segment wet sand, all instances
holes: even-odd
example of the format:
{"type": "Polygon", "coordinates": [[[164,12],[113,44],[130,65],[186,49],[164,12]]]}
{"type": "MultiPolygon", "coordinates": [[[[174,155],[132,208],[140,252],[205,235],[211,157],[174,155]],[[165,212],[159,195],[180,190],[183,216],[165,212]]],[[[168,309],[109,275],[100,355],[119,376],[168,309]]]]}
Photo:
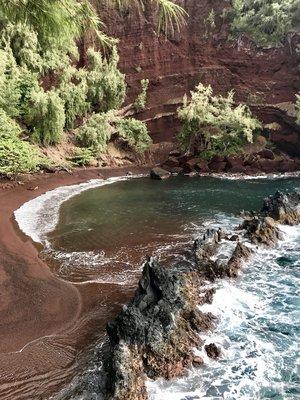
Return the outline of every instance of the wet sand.
{"type": "MultiPolygon", "coordinates": [[[[147,167],[130,167],[112,169],[94,169],[78,170],[72,174],[62,173],[43,175],[36,175],[34,179],[12,188],[0,190],[0,331],[0,398],[12,400],[23,399],[46,399],[50,393],[71,376],[76,364],[77,351],[83,344],[77,345],[80,340],[80,326],[84,323],[86,303],[85,297],[89,297],[84,294],[87,288],[79,290],[77,286],[64,281],[54,276],[48,265],[39,258],[39,248],[19,230],[13,216],[13,212],[26,202],[56,187],[80,183],[90,179],[105,178],[124,175],[129,170],[135,173],[149,172],[147,167]]],[[[108,294],[98,291],[93,298],[99,300],[108,294]]],[[[105,321],[108,316],[103,316],[105,321]]]]}

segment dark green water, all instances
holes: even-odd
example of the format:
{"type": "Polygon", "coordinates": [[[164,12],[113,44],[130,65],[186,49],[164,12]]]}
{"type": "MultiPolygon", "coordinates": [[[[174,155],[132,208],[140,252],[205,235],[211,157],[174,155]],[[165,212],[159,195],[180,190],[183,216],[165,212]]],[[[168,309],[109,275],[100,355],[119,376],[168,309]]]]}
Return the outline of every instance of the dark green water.
{"type": "MultiPolygon", "coordinates": [[[[133,293],[146,254],[156,255],[160,259],[168,263],[183,256],[187,244],[208,227],[216,225],[228,229],[238,223],[237,214],[242,210],[260,210],[264,197],[278,190],[300,189],[300,179],[281,179],[229,180],[225,179],[176,177],[162,182],[143,178],[119,182],[86,191],[69,199],[61,205],[59,221],[55,229],[48,236],[56,258],[60,261],[59,275],[74,282],[88,282],[97,283],[98,293],[89,312],[93,313],[96,321],[101,321],[101,316],[94,315],[101,302],[101,315],[105,315],[105,321],[110,320],[117,313],[112,304],[124,304],[133,293]]],[[[299,399],[299,360],[297,342],[299,335],[299,300],[300,232],[298,227],[286,229],[285,240],[277,248],[259,251],[251,263],[242,273],[242,280],[216,282],[217,291],[213,304],[206,309],[219,317],[219,325],[215,332],[203,338],[207,343],[216,342],[222,349],[223,357],[218,361],[209,360],[201,348],[196,351],[205,359],[204,369],[190,371],[188,376],[172,382],[148,382],[150,400],[163,400],[228,399],[232,400],[269,399],[299,399]]],[[[89,304],[95,295],[95,290],[85,285],[89,304]]],[[[100,333],[105,328],[98,322],[96,332],[100,333]]],[[[97,371],[97,366],[91,366],[90,371],[97,371]]],[[[86,330],[89,337],[94,332],[86,330]]],[[[95,395],[91,386],[91,396],[95,395]]],[[[100,342],[93,347],[101,346],[100,342]]]]}
{"type": "Polygon", "coordinates": [[[299,186],[299,179],[268,180],[264,179],[252,180],[230,180],[211,178],[196,178],[176,177],[166,181],[155,181],[144,178],[120,182],[86,191],[70,199],[61,206],[59,224],[49,237],[55,249],[69,252],[103,250],[110,255],[115,254],[118,249],[125,246],[132,249],[138,246],[145,246],[160,242],[167,242],[177,234],[182,235],[205,222],[207,223],[212,220],[221,221],[223,216],[232,216],[243,210],[256,210],[261,207],[263,198],[279,189],[286,190],[299,186]]]}

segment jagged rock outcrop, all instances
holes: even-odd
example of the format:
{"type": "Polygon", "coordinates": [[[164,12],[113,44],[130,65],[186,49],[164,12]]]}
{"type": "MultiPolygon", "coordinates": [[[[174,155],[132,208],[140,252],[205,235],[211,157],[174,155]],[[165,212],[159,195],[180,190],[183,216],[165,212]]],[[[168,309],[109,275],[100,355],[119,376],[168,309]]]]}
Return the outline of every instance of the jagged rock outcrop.
{"type": "Polygon", "coordinates": [[[300,192],[294,192],[289,194],[285,194],[279,191],[277,191],[275,195],[269,197],[264,200],[264,204],[261,212],[271,217],[277,221],[284,224],[293,225],[300,223],[300,192]]]}
{"type": "Polygon", "coordinates": [[[151,258],[147,259],[135,296],[114,321],[107,326],[111,349],[107,370],[108,374],[107,387],[110,398],[117,400],[147,400],[148,398],[144,380],[162,378],[168,379],[181,376],[190,365],[199,368],[204,362],[203,358],[193,354],[192,348],[203,346],[209,358],[216,359],[221,356],[221,349],[214,343],[205,344],[201,339],[201,333],[212,329],[214,325],[214,316],[200,311],[198,306],[205,303],[211,303],[215,292],[215,288],[207,288],[207,280],[213,281],[217,278],[236,278],[239,268],[251,257],[252,251],[246,241],[260,245],[274,245],[281,236],[278,223],[299,223],[300,193],[283,194],[279,192],[265,200],[261,213],[244,216],[244,222],[234,235],[225,233],[222,229],[208,229],[205,234],[194,242],[189,263],[179,262],[171,267],[164,267],[151,258]],[[224,245],[231,249],[226,259],[218,260],[219,249],[224,245]]]}
{"type": "Polygon", "coordinates": [[[111,379],[109,389],[114,400],[137,399],[147,399],[145,388],[145,376],[154,379],[161,377],[168,379],[182,374],[187,367],[191,365],[194,359],[191,348],[200,344],[200,339],[197,333],[211,329],[213,325],[213,317],[209,314],[205,314],[197,309],[197,298],[190,275],[192,271],[189,267],[179,265],[170,269],[160,266],[154,259],[149,259],[145,265],[138,289],[132,301],[113,322],[108,325],[107,330],[112,347],[113,356],[110,365],[110,373],[111,379]]]}

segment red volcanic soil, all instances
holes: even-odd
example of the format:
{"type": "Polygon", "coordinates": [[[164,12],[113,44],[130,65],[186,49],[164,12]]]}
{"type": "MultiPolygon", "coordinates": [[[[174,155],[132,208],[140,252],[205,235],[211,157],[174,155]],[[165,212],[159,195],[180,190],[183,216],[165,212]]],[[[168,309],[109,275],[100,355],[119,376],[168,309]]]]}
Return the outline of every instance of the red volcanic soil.
{"type": "MultiPolygon", "coordinates": [[[[140,118],[147,121],[154,142],[173,140],[180,124],[174,116],[184,94],[188,94],[200,81],[205,84],[211,84],[216,93],[225,93],[234,88],[236,100],[260,105],[252,110],[265,123],[276,122],[282,124],[282,131],[275,135],[273,139],[285,151],[296,157],[295,145],[300,155],[300,130],[287,118],[285,113],[265,106],[288,102],[295,103],[295,95],[300,89],[299,67],[300,55],[297,49],[300,39],[300,35],[296,33],[288,39],[283,47],[262,48],[246,37],[235,40],[228,40],[229,28],[228,23],[223,17],[223,11],[230,6],[230,1],[220,0],[184,0],[180,1],[189,14],[186,25],[179,34],[168,40],[156,34],[150,2],[146,2],[145,16],[141,13],[127,12],[119,13],[112,10],[103,11],[103,5],[99,9],[99,14],[111,35],[119,38],[120,69],[125,73],[128,86],[128,102],[132,101],[140,90],[140,80],[147,77],[150,81],[147,105],[146,109],[139,114],[140,118]],[[215,15],[215,28],[210,27],[205,20],[213,8],[215,15]]],[[[85,62],[85,51],[89,44],[82,41],[81,62],[85,62]]],[[[94,4],[99,7],[99,2],[94,0],[94,4]]]]}

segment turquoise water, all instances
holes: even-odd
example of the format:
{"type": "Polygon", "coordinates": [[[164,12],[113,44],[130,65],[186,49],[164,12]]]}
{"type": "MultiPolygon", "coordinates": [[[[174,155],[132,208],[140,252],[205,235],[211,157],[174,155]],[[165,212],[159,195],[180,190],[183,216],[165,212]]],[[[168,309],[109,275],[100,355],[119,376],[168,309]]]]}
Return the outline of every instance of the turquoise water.
{"type": "MultiPolygon", "coordinates": [[[[136,284],[146,254],[153,254],[163,261],[170,263],[184,256],[184,249],[202,232],[208,227],[221,225],[224,229],[229,229],[238,223],[238,213],[242,210],[257,210],[261,208],[263,198],[279,189],[284,190],[300,188],[300,179],[268,179],[234,180],[210,178],[195,178],[177,177],[163,182],[154,181],[144,178],[120,182],[86,191],[68,200],[61,206],[59,220],[55,230],[47,235],[56,258],[60,261],[58,275],[75,282],[96,282],[107,289],[122,285],[122,291],[114,291],[114,296],[108,297],[107,302],[125,303],[136,284]]],[[[205,363],[203,368],[190,371],[187,377],[169,382],[148,382],[148,391],[151,400],[231,399],[300,399],[299,382],[299,301],[300,231],[298,227],[284,228],[285,238],[275,249],[259,250],[251,262],[245,267],[237,280],[216,282],[217,291],[212,305],[203,306],[204,311],[210,311],[219,317],[216,330],[207,337],[202,336],[206,343],[216,342],[222,348],[222,358],[217,361],[210,361],[201,348],[194,351],[203,356],[205,363]]],[[[91,398],[101,398],[90,392],[91,398]]]]}

